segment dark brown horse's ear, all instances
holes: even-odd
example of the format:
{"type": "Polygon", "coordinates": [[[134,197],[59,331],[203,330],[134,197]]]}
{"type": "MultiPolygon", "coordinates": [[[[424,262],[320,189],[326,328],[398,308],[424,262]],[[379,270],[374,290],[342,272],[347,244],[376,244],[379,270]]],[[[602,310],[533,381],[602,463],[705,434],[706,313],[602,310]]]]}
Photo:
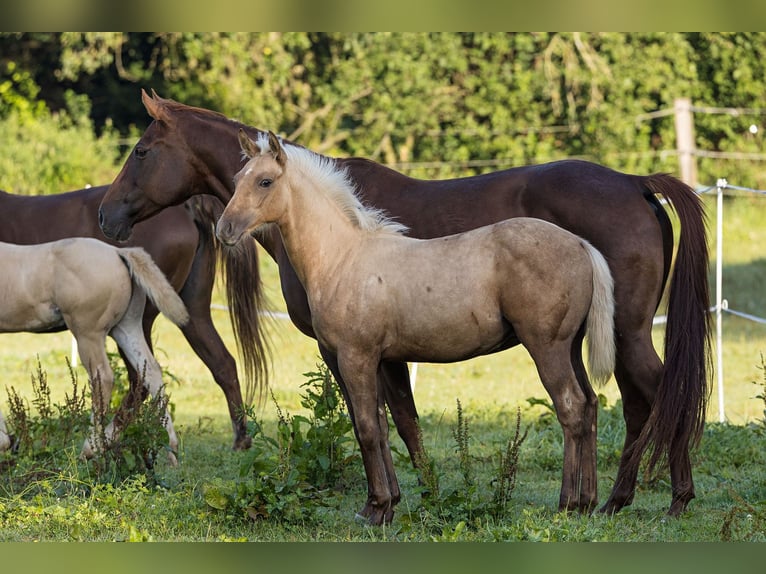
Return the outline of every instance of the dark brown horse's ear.
{"type": "Polygon", "coordinates": [[[156,93],[152,88],[152,97],[150,97],[143,88],[142,91],[142,101],[150,116],[156,120],[161,122],[170,123],[170,116],[168,115],[160,97],[156,93]]]}
{"type": "Polygon", "coordinates": [[[271,131],[268,133],[270,149],[274,155],[274,157],[278,164],[284,166],[285,160],[286,158],[285,153],[277,136],[271,131]]]}
{"type": "Polygon", "coordinates": [[[238,138],[241,149],[245,153],[248,158],[251,158],[258,154],[258,149],[255,143],[247,134],[241,127],[238,132],[238,138]]]}

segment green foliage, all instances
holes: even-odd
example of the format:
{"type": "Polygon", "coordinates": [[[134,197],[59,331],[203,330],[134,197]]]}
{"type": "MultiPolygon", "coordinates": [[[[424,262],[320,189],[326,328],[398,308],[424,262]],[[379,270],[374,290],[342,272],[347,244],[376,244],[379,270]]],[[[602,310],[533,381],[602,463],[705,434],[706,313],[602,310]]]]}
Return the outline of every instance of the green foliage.
{"type": "MultiPolygon", "coordinates": [[[[91,431],[90,393],[79,386],[75,371],[67,361],[71,392],[65,392],[62,404],[52,402],[49,379],[38,360],[36,370],[31,379],[33,396],[29,404],[13,387],[7,388],[9,409],[7,422],[13,442],[11,451],[0,455],[0,467],[3,471],[0,492],[36,492],[47,487],[38,483],[45,477],[54,477],[59,495],[90,488],[89,481],[117,484],[131,477],[140,476],[154,484],[162,482],[156,471],[156,464],[165,453],[168,437],[164,422],[168,396],[158,396],[145,401],[143,395],[127,393],[113,417],[120,439],[108,442],[102,434],[96,437],[98,443],[106,445],[103,451],[87,462],[80,459],[77,454],[85,438],[91,431]]],[[[127,383],[122,380],[126,373],[118,370],[115,377],[116,388],[127,387],[127,383]]],[[[106,417],[93,426],[102,432],[108,421],[106,417]]],[[[111,360],[118,361],[118,356],[114,355],[111,360]]]]}
{"type": "Polygon", "coordinates": [[[140,103],[139,89],[155,88],[161,96],[212,109],[255,126],[275,130],[320,153],[367,156],[417,176],[439,178],[579,156],[628,172],[679,171],[673,115],[651,115],[672,109],[675,98],[688,97],[699,110],[694,117],[700,183],[711,184],[728,174],[734,184],[759,188],[766,187],[763,165],[763,94],[766,90],[766,33],[612,33],[489,33],[312,33],[308,32],[212,33],[67,32],[51,34],[0,33],[0,49],[7,69],[0,75],[0,120],[15,112],[39,121],[49,108],[57,113],[68,108],[65,95],[69,89],[92,102],[93,129],[99,133],[113,124],[123,135],[132,137],[151,120],[140,103]],[[720,159],[717,153],[754,153],[753,160],[720,159]],[[737,108],[737,113],[705,112],[703,108],[737,108]],[[753,135],[750,124],[761,128],[753,135]]]}
{"type": "MultiPolygon", "coordinates": [[[[456,422],[451,432],[457,454],[457,467],[461,478],[459,484],[439,489],[435,479],[435,461],[424,455],[419,461],[420,467],[425,469],[421,474],[422,511],[420,517],[421,523],[429,528],[436,528],[441,525],[441,534],[433,540],[456,541],[468,523],[472,524],[485,518],[502,519],[506,514],[513,491],[516,485],[520,448],[527,436],[527,432],[521,433],[521,411],[517,411],[515,432],[500,451],[489,457],[489,465],[495,467],[488,472],[482,459],[471,453],[469,424],[460,401],[456,400],[456,422]]],[[[411,527],[410,519],[404,518],[411,527]]]]}
{"type": "Polygon", "coordinates": [[[34,195],[57,193],[78,189],[91,185],[102,185],[110,182],[116,174],[120,151],[117,134],[111,129],[105,130],[101,136],[96,136],[89,118],[83,109],[84,103],[83,97],[72,94],[72,106],[81,108],[78,117],[63,112],[53,115],[42,115],[38,118],[24,120],[16,111],[0,121],[0,140],[14,144],[5,146],[0,159],[0,189],[17,194],[34,195]]]}
{"type": "Polygon", "coordinates": [[[276,437],[268,436],[254,414],[250,414],[254,442],[240,465],[240,480],[234,484],[210,483],[205,486],[204,497],[208,507],[229,512],[236,511],[253,520],[271,518],[290,523],[314,520],[324,507],[337,505],[339,500],[336,489],[343,486],[344,472],[360,459],[353,446],[354,442],[350,418],[342,412],[343,405],[331,374],[324,364],[319,363],[316,371],[305,373],[306,381],[302,384],[301,405],[311,413],[307,416],[285,413],[274,398],[277,415],[276,437]]]}
{"type": "Polygon", "coordinates": [[[80,389],[75,372],[67,360],[72,392],[65,394],[64,405],[53,404],[47,375],[38,359],[35,373],[31,375],[33,395],[30,406],[13,387],[8,388],[9,416],[8,422],[15,442],[14,449],[17,455],[34,459],[44,465],[48,464],[55,459],[63,444],[68,445],[85,432],[88,426],[88,415],[87,394],[84,389],[80,389]]]}
{"type": "Polygon", "coordinates": [[[30,72],[20,68],[14,61],[7,61],[0,65],[0,120],[13,114],[17,115],[21,123],[27,123],[43,116],[47,109],[44,101],[38,99],[40,88],[35,82],[30,72]]]}

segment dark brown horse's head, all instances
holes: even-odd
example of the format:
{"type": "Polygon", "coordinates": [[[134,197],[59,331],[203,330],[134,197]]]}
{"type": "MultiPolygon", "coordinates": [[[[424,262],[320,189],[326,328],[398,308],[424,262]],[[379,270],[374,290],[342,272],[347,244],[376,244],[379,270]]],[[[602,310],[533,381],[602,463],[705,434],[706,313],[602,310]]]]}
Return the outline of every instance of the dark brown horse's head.
{"type": "Polygon", "coordinates": [[[124,241],[130,237],[133,225],[150,217],[166,207],[182,203],[193,195],[210,194],[217,196],[223,203],[227,202],[233,192],[231,178],[238,169],[239,148],[234,123],[217,113],[177,103],[172,100],[160,98],[154,91],[151,96],[142,90],[142,101],[153,121],[140,138],[103,199],[99,211],[99,223],[106,237],[124,241]]]}

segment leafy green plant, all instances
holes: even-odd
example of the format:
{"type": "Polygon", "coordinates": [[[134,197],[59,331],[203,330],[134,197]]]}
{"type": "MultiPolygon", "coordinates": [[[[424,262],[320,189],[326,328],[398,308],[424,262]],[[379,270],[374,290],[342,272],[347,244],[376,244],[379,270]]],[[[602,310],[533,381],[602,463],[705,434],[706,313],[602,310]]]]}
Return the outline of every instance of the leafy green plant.
{"type": "Polygon", "coordinates": [[[249,415],[253,436],[252,446],[240,466],[240,481],[234,484],[212,483],[205,485],[204,496],[207,505],[215,509],[229,512],[235,509],[251,519],[275,518],[288,522],[310,521],[322,507],[337,505],[339,498],[334,489],[344,481],[344,471],[358,459],[358,455],[353,449],[354,441],[350,418],[343,411],[343,404],[329,370],[323,363],[318,363],[316,371],[305,373],[306,381],[302,384],[301,405],[309,412],[308,416],[285,413],[272,394],[277,416],[276,437],[266,435],[263,426],[251,411],[249,415]]]}
{"type": "MultiPolygon", "coordinates": [[[[59,404],[52,401],[48,377],[38,358],[36,370],[31,377],[33,397],[27,402],[12,386],[8,390],[8,425],[14,440],[14,447],[10,453],[3,454],[3,468],[7,469],[5,489],[9,491],[27,490],[46,477],[61,476],[62,469],[70,468],[70,476],[116,484],[131,476],[145,474],[152,483],[161,482],[155,471],[155,463],[167,448],[168,436],[164,424],[169,399],[165,394],[145,401],[141,393],[126,393],[112,420],[119,434],[117,440],[107,441],[103,431],[109,422],[109,413],[98,421],[91,421],[90,392],[80,387],[76,373],[67,359],[71,392],[65,392],[63,403],[59,404]],[[91,461],[82,461],[77,454],[86,435],[92,432],[96,433],[95,441],[105,446],[91,461]]],[[[115,374],[116,388],[127,388],[126,370],[117,368],[115,374]]],[[[72,478],[62,482],[79,483],[80,479],[72,478]]],[[[45,485],[37,484],[34,490],[45,485]]]]}
{"type": "MultiPolygon", "coordinates": [[[[432,491],[430,496],[423,499],[423,507],[427,514],[448,525],[454,521],[458,521],[454,528],[447,526],[442,528],[441,539],[451,539],[460,534],[465,526],[486,516],[497,518],[505,516],[507,506],[515,487],[520,447],[526,438],[528,432],[521,433],[521,410],[517,410],[515,431],[500,452],[488,459],[496,461],[493,472],[485,473],[481,458],[472,455],[470,444],[471,433],[468,420],[463,410],[461,402],[456,400],[456,421],[452,431],[452,435],[457,453],[457,464],[461,482],[441,491],[437,488],[432,491]],[[478,479],[479,476],[488,476],[486,482],[478,479]]],[[[422,476],[424,467],[430,481],[436,482],[433,460],[425,459],[426,465],[420,467],[422,476]]]]}
{"type": "Polygon", "coordinates": [[[33,396],[30,406],[13,387],[7,388],[10,411],[8,423],[14,437],[16,455],[42,459],[52,456],[63,444],[70,443],[87,429],[88,421],[87,393],[84,389],[80,389],[75,371],[67,360],[72,393],[65,394],[64,405],[53,405],[51,398],[51,392],[47,376],[38,358],[35,372],[31,376],[33,396]]]}
{"type": "Polygon", "coordinates": [[[504,452],[500,453],[500,461],[493,489],[492,514],[497,517],[503,515],[516,485],[520,447],[527,437],[528,429],[521,433],[521,411],[519,407],[517,414],[514,435],[509,439],[504,452]]]}

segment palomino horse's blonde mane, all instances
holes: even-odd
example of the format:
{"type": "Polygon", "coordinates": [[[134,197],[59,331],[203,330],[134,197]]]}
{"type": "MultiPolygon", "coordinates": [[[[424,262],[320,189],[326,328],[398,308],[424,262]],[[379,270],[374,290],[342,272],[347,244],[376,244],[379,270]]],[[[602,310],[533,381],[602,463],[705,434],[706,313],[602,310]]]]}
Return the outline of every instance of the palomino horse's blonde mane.
{"type": "MultiPolygon", "coordinates": [[[[318,188],[335,202],[350,221],[363,230],[399,234],[405,233],[408,228],[392,219],[382,210],[365,206],[356,195],[356,187],[349,174],[347,169],[340,168],[331,158],[316,153],[308,149],[285,142],[280,139],[280,143],[290,165],[291,169],[316,182],[318,188]]],[[[260,134],[255,143],[263,153],[269,152],[268,134],[260,134]]]]}

